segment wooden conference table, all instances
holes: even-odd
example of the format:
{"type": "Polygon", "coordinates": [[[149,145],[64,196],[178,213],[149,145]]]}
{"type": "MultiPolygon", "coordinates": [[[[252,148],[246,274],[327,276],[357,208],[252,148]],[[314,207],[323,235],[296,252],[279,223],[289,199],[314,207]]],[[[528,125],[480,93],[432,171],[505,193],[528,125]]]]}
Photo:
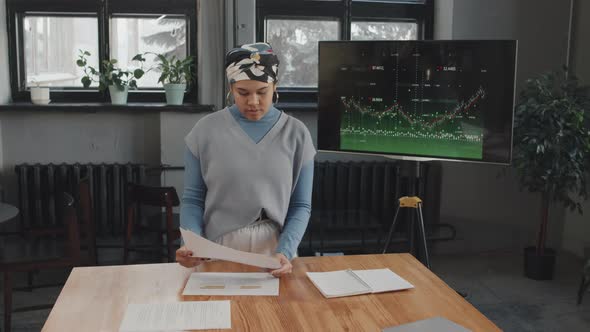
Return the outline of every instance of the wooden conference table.
{"type": "MultiPolygon", "coordinates": [[[[44,326],[42,331],[118,331],[121,322],[128,303],[156,303],[189,300],[231,300],[232,331],[380,331],[384,328],[436,316],[444,317],[474,331],[499,331],[494,324],[435,275],[409,254],[334,256],[297,258],[293,262],[293,274],[280,280],[280,293],[279,297],[261,296],[181,296],[182,291],[193,269],[186,269],[175,263],[159,264],[74,268],[44,326]],[[416,288],[403,291],[327,299],[323,297],[307,277],[305,272],[312,271],[320,272],[347,269],[367,269],[388,267],[413,284],[416,288]]],[[[217,261],[206,263],[196,270],[203,272],[256,272],[260,269],[233,263],[217,261]]]]}

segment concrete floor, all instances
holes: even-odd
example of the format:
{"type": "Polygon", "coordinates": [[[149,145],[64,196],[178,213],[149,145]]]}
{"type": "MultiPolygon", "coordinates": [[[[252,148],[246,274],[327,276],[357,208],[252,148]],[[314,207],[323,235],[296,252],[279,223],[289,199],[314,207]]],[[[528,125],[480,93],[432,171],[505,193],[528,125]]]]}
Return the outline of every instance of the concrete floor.
{"type": "MultiPolygon", "coordinates": [[[[576,306],[576,295],[581,276],[582,261],[572,256],[563,254],[558,257],[555,281],[533,281],[522,276],[522,258],[520,253],[508,252],[495,252],[486,254],[468,255],[436,255],[431,258],[432,270],[455,289],[467,293],[467,300],[505,331],[590,331],[590,294],[586,295],[584,304],[576,306]]],[[[60,291],[60,287],[36,289],[32,292],[16,292],[14,296],[14,307],[55,302],[60,291]]],[[[40,310],[32,312],[17,313],[13,314],[13,332],[33,331],[40,331],[48,315],[50,310],[40,310]]],[[[42,283],[64,282],[67,277],[68,271],[41,272],[35,280],[42,283]]],[[[24,274],[19,280],[19,284],[23,285],[26,278],[24,274]]]]}
{"type": "Polygon", "coordinates": [[[437,256],[432,259],[433,271],[457,291],[468,293],[466,299],[503,330],[510,331],[590,331],[590,294],[586,295],[581,306],[576,305],[578,287],[581,280],[583,261],[569,254],[561,254],[557,261],[555,278],[551,281],[536,281],[523,277],[523,270],[522,254],[511,252],[497,252],[485,254],[463,256],[455,255],[437,256]]]}

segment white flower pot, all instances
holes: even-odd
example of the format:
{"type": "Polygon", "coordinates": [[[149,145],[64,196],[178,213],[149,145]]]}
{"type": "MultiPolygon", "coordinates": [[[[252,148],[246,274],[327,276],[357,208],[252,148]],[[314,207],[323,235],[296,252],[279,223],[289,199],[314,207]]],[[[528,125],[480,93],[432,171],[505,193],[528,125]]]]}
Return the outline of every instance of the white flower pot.
{"type": "Polygon", "coordinates": [[[124,90],[119,90],[117,86],[113,85],[109,85],[109,91],[111,99],[111,103],[114,105],[125,105],[127,104],[128,92],[128,86],[124,86],[124,90]]]}
{"type": "Polygon", "coordinates": [[[49,104],[50,100],[50,88],[48,87],[30,87],[31,102],[34,104],[49,104]]]}
{"type": "Polygon", "coordinates": [[[165,92],[167,104],[170,105],[182,105],[186,88],[186,84],[173,84],[169,83],[164,85],[165,92]]]}

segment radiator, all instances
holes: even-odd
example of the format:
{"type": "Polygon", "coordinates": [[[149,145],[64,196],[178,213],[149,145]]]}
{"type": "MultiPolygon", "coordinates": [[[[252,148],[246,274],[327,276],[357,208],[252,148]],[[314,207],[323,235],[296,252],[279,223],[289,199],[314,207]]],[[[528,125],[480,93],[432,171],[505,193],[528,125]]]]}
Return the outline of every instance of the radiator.
{"type": "Polygon", "coordinates": [[[18,178],[19,198],[18,196],[22,231],[35,227],[53,226],[60,223],[61,219],[58,215],[59,207],[56,207],[56,196],[65,190],[77,196],[77,185],[79,180],[85,177],[89,178],[97,235],[110,235],[115,236],[123,234],[123,230],[125,222],[125,187],[128,182],[145,183],[146,166],[141,164],[21,164],[14,167],[18,178]]]}
{"type": "MultiPolygon", "coordinates": [[[[416,194],[424,200],[424,217],[427,229],[439,222],[440,198],[440,164],[422,163],[420,171],[421,176],[420,187],[416,186],[415,181],[403,171],[401,162],[392,160],[383,162],[315,162],[314,181],[312,200],[312,214],[306,236],[300,248],[304,250],[310,249],[327,248],[366,247],[366,239],[376,248],[380,246],[393,218],[399,197],[412,194],[416,194]]],[[[405,214],[401,213],[401,221],[396,228],[397,232],[407,230],[405,214]]]]}

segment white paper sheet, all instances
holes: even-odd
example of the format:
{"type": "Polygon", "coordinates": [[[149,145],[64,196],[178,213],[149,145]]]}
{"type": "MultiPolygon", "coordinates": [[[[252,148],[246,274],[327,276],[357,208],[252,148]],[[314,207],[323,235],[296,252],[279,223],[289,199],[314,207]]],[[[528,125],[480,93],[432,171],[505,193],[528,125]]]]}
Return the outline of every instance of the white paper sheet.
{"type": "Polygon", "coordinates": [[[119,332],[173,331],[203,329],[231,329],[230,301],[193,301],[191,302],[159,303],[147,304],[128,304],[119,332]]]}
{"type": "Polygon", "coordinates": [[[274,277],[268,273],[231,273],[195,272],[191,274],[182,295],[221,295],[232,296],[236,295],[259,296],[279,296],[279,278],[274,277]]]}
{"type": "Polygon", "coordinates": [[[196,256],[200,257],[225,260],[254,266],[272,269],[277,269],[281,267],[279,260],[269,256],[235,250],[218,244],[208,240],[200,236],[189,230],[180,228],[181,234],[186,248],[192,251],[196,256]]]}

